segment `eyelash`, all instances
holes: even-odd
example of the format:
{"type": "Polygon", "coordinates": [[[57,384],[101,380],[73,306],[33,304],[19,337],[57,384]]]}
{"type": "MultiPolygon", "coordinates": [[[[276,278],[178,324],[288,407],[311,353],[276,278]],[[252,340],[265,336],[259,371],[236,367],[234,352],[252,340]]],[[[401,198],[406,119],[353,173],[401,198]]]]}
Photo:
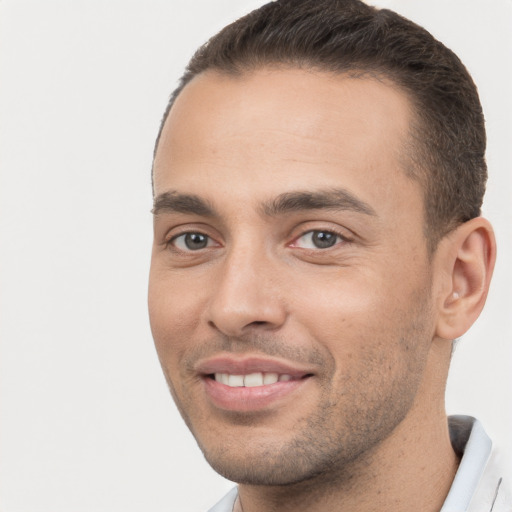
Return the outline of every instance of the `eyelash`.
{"type": "MultiPolygon", "coordinates": [[[[327,250],[335,247],[341,243],[348,243],[352,240],[343,234],[331,229],[311,229],[302,233],[291,242],[288,246],[311,251],[327,251],[327,250]],[[298,241],[308,236],[312,237],[310,242],[314,243],[312,240],[315,234],[320,235],[320,234],[327,235],[327,243],[329,243],[329,236],[334,236],[334,242],[330,245],[323,247],[298,247],[298,241]]],[[[187,253],[199,252],[212,246],[211,242],[214,242],[214,245],[220,246],[212,237],[200,231],[187,231],[175,235],[165,242],[166,247],[171,248],[176,251],[187,253]],[[188,243],[184,240],[189,236],[198,236],[206,240],[206,246],[195,249],[188,247],[180,247],[176,245],[176,241],[183,237],[183,242],[185,246],[188,243]]]]}
{"type": "Polygon", "coordinates": [[[186,231],[188,232],[183,232],[176,235],[172,237],[165,243],[166,247],[170,248],[171,246],[176,250],[183,252],[197,252],[201,249],[208,248],[210,244],[214,239],[208,235],[199,231],[186,231]],[[184,245],[186,245],[185,239],[189,236],[198,236],[206,239],[206,246],[198,249],[184,248],[176,246],[176,241],[183,237],[184,241],[184,245]]]}
{"type": "MultiPolygon", "coordinates": [[[[303,232],[300,236],[295,238],[291,245],[292,247],[296,247],[304,250],[317,251],[326,251],[337,246],[341,243],[347,243],[351,241],[350,239],[341,233],[331,229],[314,229],[303,232]],[[316,234],[319,238],[320,235],[328,235],[324,240],[329,244],[332,236],[335,238],[332,244],[322,247],[297,247],[298,241],[307,237],[309,237],[312,244],[314,244],[313,240],[316,234]]],[[[317,242],[322,242],[322,239],[317,239],[317,242]]]]}

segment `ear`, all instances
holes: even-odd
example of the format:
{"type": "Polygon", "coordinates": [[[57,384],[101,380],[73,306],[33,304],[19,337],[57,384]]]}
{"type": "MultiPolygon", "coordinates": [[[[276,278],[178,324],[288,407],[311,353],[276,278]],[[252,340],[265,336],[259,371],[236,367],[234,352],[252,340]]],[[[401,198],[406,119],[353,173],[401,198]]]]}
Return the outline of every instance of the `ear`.
{"type": "Polygon", "coordinates": [[[434,257],[437,261],[437,266],[441,266],[438,301],[438,315],[436,331],[437,336],[449,340],[453,340],[463,335],[476,320],[483,308],[488,292],[496,256],[496,243],[492,227],[486,219],[478,217],[463,224],[450,233],[441,241],[434,257]]]}

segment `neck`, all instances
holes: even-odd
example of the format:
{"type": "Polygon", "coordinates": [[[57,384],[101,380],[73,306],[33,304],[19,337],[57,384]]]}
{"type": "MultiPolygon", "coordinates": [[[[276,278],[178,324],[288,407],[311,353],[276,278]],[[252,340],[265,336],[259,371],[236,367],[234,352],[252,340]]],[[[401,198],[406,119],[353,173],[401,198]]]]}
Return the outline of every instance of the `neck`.
{"type": "Polygon", "coordinates": [[[436,373],[427,369],[423,384],[407,417],[397,426],[393,432],[369,453],[364,454],[348,467],[332,469],[328,475],[322,475],[308,481],[290,485],[274,487],[239,485],[239,498],[234,511],[253,512],[326,512],[334,510],[345,510],[353,512],[367,512],[379,510],[392,510],[398,512],[417,510],[424,512],[438,512],[446,498],[457,469],[459,461],[451,446],[446,415],[444,411],[444,380],[436,373]]]}

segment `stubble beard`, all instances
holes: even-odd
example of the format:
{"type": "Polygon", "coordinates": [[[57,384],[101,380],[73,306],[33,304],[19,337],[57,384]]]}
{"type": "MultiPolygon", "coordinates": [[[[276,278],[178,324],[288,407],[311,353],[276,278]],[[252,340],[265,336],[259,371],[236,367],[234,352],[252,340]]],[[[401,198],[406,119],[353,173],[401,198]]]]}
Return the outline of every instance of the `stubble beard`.
{"type": "MultiPolygon", "coordinates": [[[[319,383],[322,396],[314,412],[298,420],[292,433],[288,432],[286,436],[264,437],[249,436],[250,443],[241,437],[219,436],[217,441],[203,434],[196,424],[208,424],[208,418],[191,418],[188,411],[193,409],[193,398],[180,399],[172,386],[170,376],[166,375],[173,396],[184,419],[211,467],[224,477],[237,483],[258,486],[279,486],[303,488],[309,484],[319,486],[344,483],[348,485],[371,464],[377,448],[406,417],[412,406],[421,382],[432,334],[429,321],[431,306],[426,300],[416,300],[416,306],[403,314],[412,320],[391,338],[387,337],[373,347],[359,367],[343,379],[337,393],[333,393],[334,360],[330,354],[322,353],[323,362],[328,369],[319,383]],[[384,349],[390,342],[401,347],[401,360],[395,362],[384,349]],[[394,363],[401,366],[399,370],[394,369],[394,376],[390,380],[388,373],[394,363]]],[[[233,413],[233,424],[249,429],[253,420],[249,414],[233,413]]],[[[265,345],[276,347],[276,343],[254,338],[252,345],[259,348],[265,345]]]]}
{"type": "MultiPolygon", "coordinates": [[[[255,441],[252,436],[250,449],[244,442],[231,441],[229,446],[220,443],[216,445],[203,443],[200,436],[195,437],[206,459],[214,470],[226,478],[240,484],[263,486],[293,486],[317,482],[328,484],[334,481],[348,483],[361,471],[371,465],[374,450],[405,418],[414,398],[414,387],[397,383],[392,392],[379,398],[367,396],[353,401],[341,410],[336,407],[336,402],[325,402],[318,406],[316,413],[298,422],[287,440],[263,438],[255,441]]],[[[358,396],[347,387],[345,395],[358,396]]],[[[346,396],[339,396],[342,401],[346,396]]]]}

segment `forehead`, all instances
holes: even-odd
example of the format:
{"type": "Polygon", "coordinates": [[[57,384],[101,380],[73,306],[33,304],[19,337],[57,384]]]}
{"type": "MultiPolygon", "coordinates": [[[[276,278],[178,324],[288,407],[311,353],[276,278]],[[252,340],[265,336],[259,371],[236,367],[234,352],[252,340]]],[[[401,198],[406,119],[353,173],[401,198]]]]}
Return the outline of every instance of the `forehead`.
{"type": "Polygon", "coordinates": [[[399,180],[407,180],[402,168],[404,142],[408,137],[411,109],[407,96],[390,82],[373,78],[356,78],[311,70],[289,69],[260,69],[236,77],[209,71],[194,78],[179,95],[165,123],[156,155],[154,168],[155,195],[178,187],[218,187],[221,181],[236,186],[251,183],[251,188],[246,190],[247,198],[257,193],[259,183],[264,183],[267,193],[272,186],[289,188],[296,182],[303,188],[342,186],[368,198],[380,187],[379,194],[394,194],[392,185],[399,180]]]}

